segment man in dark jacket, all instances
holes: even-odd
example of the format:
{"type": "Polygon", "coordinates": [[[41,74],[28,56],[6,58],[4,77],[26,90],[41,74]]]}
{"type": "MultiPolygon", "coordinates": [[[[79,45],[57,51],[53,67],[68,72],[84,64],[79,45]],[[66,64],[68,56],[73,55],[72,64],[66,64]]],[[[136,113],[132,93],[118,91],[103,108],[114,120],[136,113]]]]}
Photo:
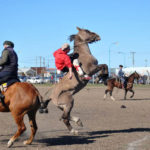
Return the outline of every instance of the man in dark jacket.
{"type": "Polygon", "coordinates": [[[118,76],[123,84],[123,87],[121,88],[126,88],[127,86],[127,77],[125,77],[125,74],[123,70],[121,69],[123,69],[123,65],[119,65],[119,69],[118,76]]]}
{"type": "MultiPolygon", "coordinates": [[[[4,49],[2,52],[2,56],[0,58],[0,65],[2,68],[0,72],[0,84],[4,83],[5,81],[6,83],[9,78],[17,78],[18,66],[18,58],[16,53],[13,48],[14,48],[14,43],[10,41],[6,41],[3,43],[4,49]]],[[[0,98],[2,102],[4,100],[4,96],[1,92],[0,90],[0,98]]]]}

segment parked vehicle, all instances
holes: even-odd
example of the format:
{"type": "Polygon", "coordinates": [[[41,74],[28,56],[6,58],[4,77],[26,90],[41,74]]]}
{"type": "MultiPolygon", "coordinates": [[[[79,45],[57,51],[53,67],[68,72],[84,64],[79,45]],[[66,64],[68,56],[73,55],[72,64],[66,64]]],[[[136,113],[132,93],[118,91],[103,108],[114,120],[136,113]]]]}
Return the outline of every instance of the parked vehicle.
{"type": "Polygon", "coordinates": [[[50,83],[51,79],[50,81],[50,77],[44,77],[44,83],[50,83]]]}
{"type": "Polygon", "coordinates": [[[26,76],[18,76],[19,80],[22,82],[26,82],[27,78],[26,76]]]}
{"type": "Polygon", "coordinates": [[[38,77],[30,77],[32,78],[28,78],[27,81],[27,82],[35,84],[36,83],[40,84],[44,83],[44,80],[42,78],[38,77]]]}

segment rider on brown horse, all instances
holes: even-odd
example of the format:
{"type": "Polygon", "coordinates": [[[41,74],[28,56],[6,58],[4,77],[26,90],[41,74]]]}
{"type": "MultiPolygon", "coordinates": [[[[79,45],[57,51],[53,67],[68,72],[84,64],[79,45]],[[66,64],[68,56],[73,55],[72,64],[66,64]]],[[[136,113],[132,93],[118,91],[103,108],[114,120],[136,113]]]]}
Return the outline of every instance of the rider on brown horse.
{"type": "MultiPolygon", "coordinates": [[[[0,59],[0,65],[2,68],[0,72],[0,84],[5,83],[3,82],[7,82],[8,78],[15,77],[13,78],[17,78],[18,66],[18,58],[16,53],[13,48],[14,48],[14,43],[10,41],[6,41],[3,43],[4,49],[2,53],[2,57],[0,59]]],[[[4,96],[1,92],[1,89],[0,91],[0,102],[4,103],[3,102],[4,100],[4,96]]]]}

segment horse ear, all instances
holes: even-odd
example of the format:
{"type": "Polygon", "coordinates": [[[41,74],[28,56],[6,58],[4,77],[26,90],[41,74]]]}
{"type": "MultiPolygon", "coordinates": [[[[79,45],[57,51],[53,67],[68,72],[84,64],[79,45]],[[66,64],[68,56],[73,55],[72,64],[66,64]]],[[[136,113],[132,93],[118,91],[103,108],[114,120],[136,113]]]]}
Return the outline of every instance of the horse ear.
{"type": "Polygon", "coordinates": [[[81,31],[82,29],[78,27],[76,27],[78,31],[81,31]]]}

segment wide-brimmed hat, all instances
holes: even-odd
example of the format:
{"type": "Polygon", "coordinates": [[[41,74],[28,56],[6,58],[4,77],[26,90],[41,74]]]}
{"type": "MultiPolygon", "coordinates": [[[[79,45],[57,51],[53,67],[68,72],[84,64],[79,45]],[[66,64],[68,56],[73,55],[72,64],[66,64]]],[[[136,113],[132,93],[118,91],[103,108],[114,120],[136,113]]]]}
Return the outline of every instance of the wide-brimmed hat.
{"type": "Polygon", "coordinates": [[[14,48],[14,43],[10,41],[4,41],[3,45],[7,45],[13,48],[14,48]]]}
{"type": "Polygon", "coordinates": [[[64,43],[61,48],[62,50],[69,49],[70,49],[70,45],[68,43],[64,43]]]}

